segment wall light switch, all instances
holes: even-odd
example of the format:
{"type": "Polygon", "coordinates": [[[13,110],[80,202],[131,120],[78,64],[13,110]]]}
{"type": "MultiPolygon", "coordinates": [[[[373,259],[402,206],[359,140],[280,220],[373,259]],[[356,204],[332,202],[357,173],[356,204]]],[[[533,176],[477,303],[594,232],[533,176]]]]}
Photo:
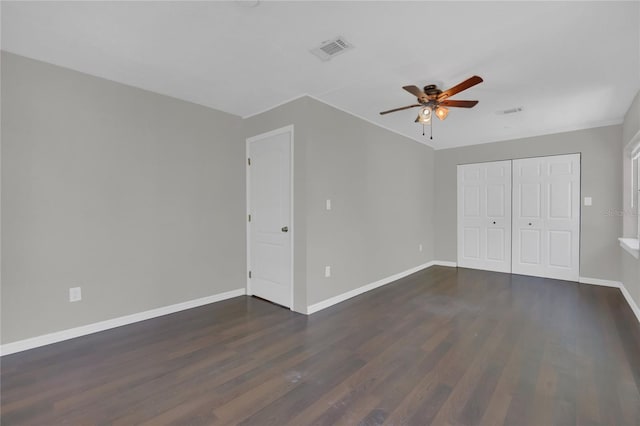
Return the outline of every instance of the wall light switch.
{"type": "Polygon", "coordinates": [[[329,266],[325,266],[325,277],[327,277],[327,278],[331,276],[331,267],[329,266]]]}
{"type": "Polygon", "coordinates": [[[70,302],[74,302],[81,301],[82,297],[81,292],[81,287],[75,287],[73,288],[69,288],[69,300],[70,302]]]}
{"type": "Polygon", "coordinates": [[[328,199],[326,201],[326,209],[327,211],[331,210],[331,201],[332,200],[328,199]]]}
{"type": "Polygon", "coordinates": [[[584,197],[584,205],[587,206],[592,206],[592,197],[584,197]]]}

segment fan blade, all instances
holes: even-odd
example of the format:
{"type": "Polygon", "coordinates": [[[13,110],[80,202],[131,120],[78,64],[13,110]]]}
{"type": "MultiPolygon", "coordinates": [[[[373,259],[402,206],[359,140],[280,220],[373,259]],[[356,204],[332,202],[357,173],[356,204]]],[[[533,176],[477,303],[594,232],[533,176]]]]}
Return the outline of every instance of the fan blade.
{"type": "Polygon", "coordinates": [[[448,107],[471,108],[478,104],[478,101],[458,100],[446,100],[439,102],[439,106],[440,105],[448,107]]]}
{"type": "Polygon", "coordinates": [[[412,85],[410,86],[403,86],[403,89],[417,97],[418,99],[423,100],[427,100],[427,97],[425,93],[420,89],[416,86],[412,85]]]}
{"type": "Polygon", "coordinates": [[[438,95],[438,100],[443,100],[465,90],[466,90],[484,81],[480,76],[474,76],[470,78],[447,90],[438,95]]]}
{"type": "Polygon", "coordinates": [[[415,105],[411,105],[403,107],[393,109],[385,111],[378,113],[381,115],[383,115],[394,112],[408,109],[421,106],[421,104],[413,104],[415,105]]]}

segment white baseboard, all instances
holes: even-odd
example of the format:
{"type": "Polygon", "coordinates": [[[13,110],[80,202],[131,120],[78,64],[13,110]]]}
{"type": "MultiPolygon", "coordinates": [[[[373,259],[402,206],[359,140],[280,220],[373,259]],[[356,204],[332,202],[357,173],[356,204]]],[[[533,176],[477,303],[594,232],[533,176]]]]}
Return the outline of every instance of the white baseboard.
{"type": "Polygon", "coordinates": [[[245,288],[234,290],[180,303],[103,321],[48,334],[0,345],[0,356],[8,355],[14,353],[94,333],[153,318],[177,312],[212,303],[240,296],[245,294],[245,288]]]}
{"type": "Polygon", "coordinates": [[[621,288],[622,284],[621,282],[616,281],[585,277],[579,277],[578,283],[594,285],[610,287],[621,288]]]}
{"type": "Polygon", "coordinates": [[[593,278],[584,277],[580,277],[579,282],[583,284],[587,284],[594,285],[610,287],[619,288],[625,299],[628,304],[635,315],[638,321],[640,322],[640,308],[633,299],[628,291],[622,282],[616,281],[593,278]]]}
{"type": "MultiPolygon", "coordinates": [[[[432,266],[436,266],[457,267],[456,262],[434,260],[410,269],[363,286],[350,291],[314,304],[307,307],[306,314],[312,314],[319,311],[374,289],[385,285],[409,275],[432,266]]],[[[579,283],[585,284],[619,288],[640,323],[640,309],[628,292],[622,282],[595,278],[583,277],[579,277],[579,283]]]]}
{"type": "Polygon", "coordinates": [[[395,281],[419,271],[435,265],[444,266],[455,266],[455,262],[435,261],[431,261],[426,263],[382,279],[372,283],[359,287],[355,289],[330,298],[307,307],[306,314],[312,314],[319,311],[364,293],[385,285],[395,281]]]}
{"type": "Polygon", "coordinates": [[[457,267],[457,262],[450,261],[446,261],[436,260],[432,262],[433,265],[449,267],[457,267]]]}
{"type": "Polygon", "coordinates": [[[627,290],[623,283],[621,283],[620,289],[624,297],[637,318],[638,322],[640,322],[640,308],[635,302],[628,291],[627,290]]]}

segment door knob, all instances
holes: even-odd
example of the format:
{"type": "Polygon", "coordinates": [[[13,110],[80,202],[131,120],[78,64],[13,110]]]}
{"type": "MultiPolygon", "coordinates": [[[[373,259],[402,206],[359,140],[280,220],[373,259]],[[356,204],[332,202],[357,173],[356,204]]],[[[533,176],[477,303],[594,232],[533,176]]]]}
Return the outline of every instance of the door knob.
{"type": "Polygon", "coordinates": [[[528,223],[529,226],[532,226],[532,223],[528,223]]]}
{"type": "Polygon", "coordinates": [[[288,232],[288,228],[289,227],[285,226],[281,228],[281,231],[284,232],[288,232]]]}
{"type": "Polygon", "coordinates": [[[496,224],[496,221],[491,222],[494,224],[496,224]]]}

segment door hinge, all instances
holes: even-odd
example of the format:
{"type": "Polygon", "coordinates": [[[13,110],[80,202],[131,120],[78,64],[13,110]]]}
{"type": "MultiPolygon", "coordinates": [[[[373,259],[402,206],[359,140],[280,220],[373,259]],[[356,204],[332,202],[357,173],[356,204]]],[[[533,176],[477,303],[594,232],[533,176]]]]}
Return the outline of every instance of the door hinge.
{"type": "Polygon", "coordinates": [[[249,167],[251,164],[251,160],[252,159],[248,158],[248,163],[249,167]]]}
{"type": "Polygon", "coordinates": [[[248,217],[248,222],[251,222],[251,214],[249,214],[248,217]]]}
{"type": "Polygon", "coordinates": [[[248,273],[248,276],[251,280],[252,276],[252,272],[250,270],[248,273]]]}

